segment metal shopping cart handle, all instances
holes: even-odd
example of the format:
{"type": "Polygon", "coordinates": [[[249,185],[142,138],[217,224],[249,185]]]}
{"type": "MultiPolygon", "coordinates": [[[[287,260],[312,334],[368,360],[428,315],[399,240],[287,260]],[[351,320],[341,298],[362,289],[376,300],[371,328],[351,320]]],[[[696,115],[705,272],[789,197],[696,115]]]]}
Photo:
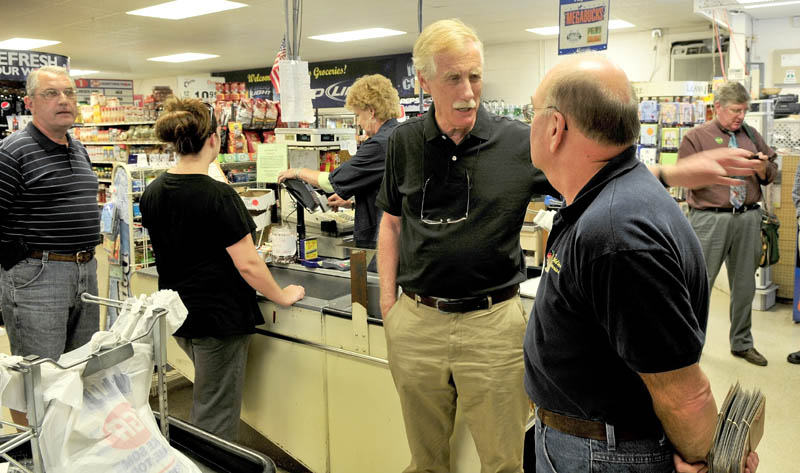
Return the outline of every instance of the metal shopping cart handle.
{"type": "MultiPolygon", "coordinates": [[[[25,369],[25,365],[39,365],[47,363],[64,370],[72,368],[81,364],[86,363],[86,367],[83,372],[83,376],[88,376],[102,370],[110,367],[132,357],[134,353],[132,343],[137,341],[151,334],[153,328],[160,318],[166,314],[167,310],[162,308],[156,308],[154,311],[154,316],[145,333],[123,344],[94,353],[82,359],[70,364],[63,365],[50,358],[42,358],[37,355],[28,355],[22,359],[27,363],[21,368],[25,369]]],[[[92,295],[88,293],[84,293],[80,296],[82,301],[90,303],[95,303],[115,307],[120,309],[124,306],[124,301],[111,300],[92,295]]]]}

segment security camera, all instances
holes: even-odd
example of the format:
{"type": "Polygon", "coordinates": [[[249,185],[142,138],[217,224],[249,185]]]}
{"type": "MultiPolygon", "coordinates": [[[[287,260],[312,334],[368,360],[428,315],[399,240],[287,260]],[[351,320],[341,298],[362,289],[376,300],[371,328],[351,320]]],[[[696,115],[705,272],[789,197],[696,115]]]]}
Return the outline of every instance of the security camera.
{"type": "Polygon", "coordinates": [[[662,31],[660,28],[656,28],[651,30],[651,34],[652,38],[661,38],[662,36],[662,31]]]}

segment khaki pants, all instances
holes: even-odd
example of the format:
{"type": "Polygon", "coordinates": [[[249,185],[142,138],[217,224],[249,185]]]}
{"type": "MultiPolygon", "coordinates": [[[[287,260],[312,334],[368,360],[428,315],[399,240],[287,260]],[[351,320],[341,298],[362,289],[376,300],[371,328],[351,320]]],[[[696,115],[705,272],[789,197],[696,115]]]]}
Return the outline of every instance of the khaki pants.
{"type": "Polygon", "coordinates": [[[390,369],[400,398],[412,460],[405,473],[428,472],[450,472],[450,454],[449,443],[453,430],[457,399],[475,442],[480,459],[482,473],[521,473],[525,428],[529,412],[529,401],[524,389],[523,339],[527,322],[527,316],[518,295],[487,310],[459,313],[444,313],[416,302],[402,294],[384,321],[390,369]]]}

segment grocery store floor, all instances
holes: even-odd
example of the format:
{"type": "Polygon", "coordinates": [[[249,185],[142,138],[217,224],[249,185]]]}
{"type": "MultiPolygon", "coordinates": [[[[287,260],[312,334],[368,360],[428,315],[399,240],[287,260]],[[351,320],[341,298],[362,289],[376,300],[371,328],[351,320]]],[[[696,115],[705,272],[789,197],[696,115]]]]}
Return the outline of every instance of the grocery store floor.
{"type": "MultiPolygon", "coordinates": [[[[700,364],[711,381],[713,391],[719,408],[731,384],[739,381],[745,389],[760,388],[766,396],[766,420],[764,437],[758,448],[761,461],[760,472],[784,472],[797,471],[797,447],[800,443],[800,365],[789,364],[785,359],[789,352],[800,350],[800,324],[792,323],[792,305],[779,303],[768,311],[753,311],[753,334],[756,347],[769,361],[768,367],[757,367],[731,355],[728,342],[729,317],[728,313],[729,295],[715,288],[712,298],[706,345],[700,364]]],[[[304,473],[308,471],[248,426],[243,423],[240,432],[240,443],[265,453],[279,465],[281,471],[292,473],[304,473]]],[[[187,416],[191,397],[191,386],[188,381],[170,387],[169,397],[171,414],[183,419],[187,416]]],[[[398,472],[406,465],[397,465],[398,472]]],[[[355,473],[375,473],[371,472],[350,472],[355,473]]]]}

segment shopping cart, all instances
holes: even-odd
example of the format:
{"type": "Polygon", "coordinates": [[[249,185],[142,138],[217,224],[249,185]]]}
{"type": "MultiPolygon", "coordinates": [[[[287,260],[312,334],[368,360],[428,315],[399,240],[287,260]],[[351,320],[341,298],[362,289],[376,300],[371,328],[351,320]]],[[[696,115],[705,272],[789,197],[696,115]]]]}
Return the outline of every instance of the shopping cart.
{"type": "MultiPolygon", "coordinates": [[[[29,426],[21,426],[11,422],[0,420],[0,424],[12,426],[18,430],[17,434],[0,436],[0,456],[22,472],[31,473],[45,473],[40,446],[40,437],[45,414],[41,381],[41,369],[44,364],[51,364],[62,371],[86,364],[81,376],[85,377],[129,359],[134,355],[133,344],[152,334],[157,381],[158,411],[155,415],[162,433],[172,446],[186,455],[203,471],[216,472],[273,473],[277,470],[271,459],[255,451],[227,441],[168,415],[168,402],[166,377],[167,354],[166,350],[167,330],[166,319],[167,309],[154,308],[152,321],[144,334],[126,343],[103,350],[70,364],[63,365],[51,359],[30,355],[11,368],[22,373],[29,426]]],[[[82,301],[122,309],[124,301],[102,298],[84,292],[81,297],[82,301]]]]}

